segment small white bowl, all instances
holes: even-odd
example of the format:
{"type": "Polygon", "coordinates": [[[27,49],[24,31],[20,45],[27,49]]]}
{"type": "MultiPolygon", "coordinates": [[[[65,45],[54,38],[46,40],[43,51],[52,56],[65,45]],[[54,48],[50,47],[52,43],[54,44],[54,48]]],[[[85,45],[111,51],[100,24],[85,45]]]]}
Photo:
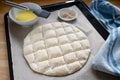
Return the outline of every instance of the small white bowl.
{"type": "MultiPolygon", "coordinates": [[[[19,13],[21,10],[22,9],[18,9],[13,7],[9,12],[9,15],[10,19],[16,23],[25,27],[29,27],[29,26],[34,24],[40,19],[37,17],[32,20],[26,21],[20,21],[16,20],[15,15],[16,17],[18,13],[19,15],[19,13]]],[[[22,3],[23,5],[28,6],[33,6],[30,4],[34,4],[35,3],[27,2],[26,3],[22,3]]]]}
{"type": "Polygon", "coordinates": [[[64,9],[60,9],[58,12],[58,17],[62,20],[67,21],[71,21],[76,19],[77,17],[77,12],[75,10],[67,8],[62,8],[64,9]],[[75,15],[73,17],[69,18],[64,17],[63,18],[62,13],[67,13],[65,12],[72,13],[75,15]]]}

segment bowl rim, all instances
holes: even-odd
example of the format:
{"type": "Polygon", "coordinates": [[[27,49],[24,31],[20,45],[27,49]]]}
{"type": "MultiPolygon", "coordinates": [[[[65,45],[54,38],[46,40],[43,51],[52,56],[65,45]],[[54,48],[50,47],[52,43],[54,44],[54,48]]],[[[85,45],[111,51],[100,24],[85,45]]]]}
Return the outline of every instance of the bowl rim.
{"type": "MultiPolygon", "coordinates": [[[[33,20],[23,21],[19,21],[14,18],[12,14],[12,11],[15,11],[13,10],[17,8],[13,7],[9,10],[9,16],[14,22],[22,24],[23,23],[27,23],[35,20],[39,18],[38,17],[37,15],[36,18],[32,19],[33,20]]],[[[31,3],[33,2],[25,2],[20,4],[24,4],[23,5],[27,3],[31,3]]],[[[33,3],[33,4],[34,4],[35,3],[33,3]]]]}
{"type": "Polygon", "coordinates": [[[64,8],[59,10],[58,11],[58,17],[63,20],[66,21],[71,21],[77,18],[78,14],[77,13],[74,9],[64,8]],[[65,12],[70,11],[74,12],[75,14],[75,16],[73,18],[69,19],[61,17],[61,15],[60,15],[63,10],[65,10],[65,12]]]}
{"type": "Polygon", "coordinates": [[[14,18],[13,18],[11,10],[9,12],[9,17],[14,21],[20,23],[26,23],[32,21],[33,21],[39,17],[37,17],[31,20],[25,21],[19,21],[14,18]]]}

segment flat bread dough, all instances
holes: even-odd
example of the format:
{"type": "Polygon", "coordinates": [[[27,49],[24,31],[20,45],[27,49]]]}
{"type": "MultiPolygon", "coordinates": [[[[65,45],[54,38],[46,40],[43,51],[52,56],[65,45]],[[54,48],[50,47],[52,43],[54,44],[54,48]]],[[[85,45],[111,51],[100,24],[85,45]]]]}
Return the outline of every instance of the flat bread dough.
{"type": "Polygon", "coordinates": [[[40,26],[38,27],[33,30],[25,37],[24,42],[23,48],[24,56],[29,65],[33,71],[43,74],[53,76],[64,76],[75,72],[76,71],[80,70],[87,61],[88,58],[90,53],[90,46],[89,41],[87,37],[81,30],[74,26],[70,24],[63,22],[56,22],[52,23],[46,24],[42,26],[40,26]]]}

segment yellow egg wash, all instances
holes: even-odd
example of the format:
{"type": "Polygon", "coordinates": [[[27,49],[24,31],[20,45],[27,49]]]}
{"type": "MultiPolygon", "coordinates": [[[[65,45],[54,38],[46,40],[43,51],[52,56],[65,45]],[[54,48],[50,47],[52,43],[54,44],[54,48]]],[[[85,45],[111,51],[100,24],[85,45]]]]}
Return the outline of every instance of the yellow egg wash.
{"type": "Polygon", "coordinates": [[[32,20],[37,17],[32,11],[20,11],[18,15],[16,16],[16,20],[21,21],[27,21],[32,20]]]}

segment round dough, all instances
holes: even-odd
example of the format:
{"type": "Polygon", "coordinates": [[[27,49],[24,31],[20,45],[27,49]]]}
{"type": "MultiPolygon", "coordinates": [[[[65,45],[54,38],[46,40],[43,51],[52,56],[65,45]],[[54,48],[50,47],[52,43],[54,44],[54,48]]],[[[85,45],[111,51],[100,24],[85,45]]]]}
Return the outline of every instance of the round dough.
{"type": "Polygon", "coordinates": [[[86,62],[89,56],[90,52],[90,47],[89,42],[86,35],[79,29],[72,25],[64,22],[55,22],[53,23],[48,24],[41,26],[40,26],[36,28],[29,33],[24,40],[23,50],[24,52],[24,56],[26,60],[31,68],[33,70],[36,72],[47,75],[54,76],[64,76],[73,73],[83,67],[83,66],[86,62]]]}

